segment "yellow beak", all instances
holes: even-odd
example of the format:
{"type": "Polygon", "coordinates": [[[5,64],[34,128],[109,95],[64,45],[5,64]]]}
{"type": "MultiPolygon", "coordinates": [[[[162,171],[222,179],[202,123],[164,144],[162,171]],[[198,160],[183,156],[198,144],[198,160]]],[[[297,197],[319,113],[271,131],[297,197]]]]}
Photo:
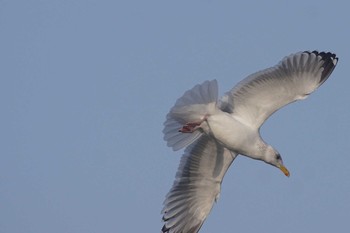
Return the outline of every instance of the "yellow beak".
{"type": "Polygon", "coordinates": [[[288,178],[290,175],[290,174],[287,168],[283,165],[282,164],[279,168],[288,178]]]}

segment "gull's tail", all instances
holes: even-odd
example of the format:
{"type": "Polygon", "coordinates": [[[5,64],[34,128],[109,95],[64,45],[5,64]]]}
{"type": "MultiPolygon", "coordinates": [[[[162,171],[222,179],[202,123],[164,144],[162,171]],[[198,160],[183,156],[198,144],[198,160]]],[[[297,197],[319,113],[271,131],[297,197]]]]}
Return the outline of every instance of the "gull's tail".
{"type": "Polygon", "coordinates": [[[182,97],[178,99],[167,115],[163,131],[164,135],[164,139],[169,147],[172,147],[175,151],[183,148],[189,145],[199,138],[202,134],[202,131],[196,130],[191,133],[183,133],[178,131],[186,124],[192,122],[197,122],[201,121],[208,115],[215,112],[218,95],[218,88],[216,79],[211,81],[206,81],[203,83],[195,86],[191,89],[185,92],[182,97]]]}

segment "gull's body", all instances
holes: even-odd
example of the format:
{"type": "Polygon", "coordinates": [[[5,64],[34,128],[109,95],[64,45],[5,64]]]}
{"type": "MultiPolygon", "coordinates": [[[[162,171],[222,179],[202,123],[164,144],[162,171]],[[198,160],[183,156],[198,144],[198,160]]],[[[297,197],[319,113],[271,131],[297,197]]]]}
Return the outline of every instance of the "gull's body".
{"type": "Polygon", "coordinates": [[[201,127],[205,134],[210,135],[218,142],[223,145],[231,151],[248,156],[255,159],[260,159],[260,154],[258,150],[259,146],[264,144],[260,136],[258,129],[252,128],[248,126],[236,119],[231,115],[225,112],[220,111],[213,115],[208,116],[205,122],[203,122],[201,127]],[[228,134],[231,137],[227,137],[228,134]]]}
{"type": "Polygon", "coordinates": [[[175,181],[164,202],[163,214],[164,225],[161,231],[172,233],[194,233],[198,232],[211,209],[220,192],[222,180],[227,170],[238,154],[263,161],[280,169],[287,177],[290,173],[283,164],[280,154],[271,146],[265,143],[259,132],[261,126],[269,116],[282,107],[297,100],[304,99],[315,90],[327,79],[334,69],[338,60],[335,54],[314,51],[312,52],[300,52],[284,58],[278,65],[250,75],[239,83],[219,100],[216,80],[204,82],[188,91],[178,100],[170,111],[164,124],[164,138],[169,146],[176,150],[186,148],[177,173],[175,181]]]}

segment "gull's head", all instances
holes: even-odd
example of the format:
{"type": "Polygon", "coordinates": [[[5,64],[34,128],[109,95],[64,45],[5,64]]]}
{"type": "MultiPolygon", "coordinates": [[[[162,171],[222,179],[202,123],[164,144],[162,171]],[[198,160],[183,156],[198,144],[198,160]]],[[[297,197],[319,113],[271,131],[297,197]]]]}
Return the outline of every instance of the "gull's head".
{"type": "Polygon", "coordinates": [[[278,168],[288,177],[290,176],[290,174],[287,168],[283,165],[283,161],[281,156],[278,151],[273,148],[270,146],[268,146],[266,152],[264,160],[265,162],[278,168]]]}

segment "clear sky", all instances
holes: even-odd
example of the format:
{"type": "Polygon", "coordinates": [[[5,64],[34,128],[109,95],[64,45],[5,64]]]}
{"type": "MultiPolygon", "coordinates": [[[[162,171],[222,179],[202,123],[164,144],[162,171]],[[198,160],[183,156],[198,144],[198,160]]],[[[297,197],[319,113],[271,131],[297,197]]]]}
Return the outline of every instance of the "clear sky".
{"type": "Polygon", "coordinates": [[[0,233],[78,233],[160,232],[162,203],[173,182],[182,152],[173,152],[162,139],[162,125],[169,109],[184,91],[205,80],[218,79],[221,95],[247,75],[275,64],[286,55],[303,50],[322,50],[335,52],[339,58],[338,66],[325,84],[305,101],[290,105],[273,115],[261,129],[264,139],[279,151],[292,175],[288,179],[277,169],[262,162],[241,157],[237,158],[224,179],[221,196],[202,228],[200,233],[219,232],[266,232],[275,233],[344,232],[349,229],[350,195],[350,105],[349,76],[350,58],[349,1],[246,1],[107,1],[101,0],[31,1],[1,0],[0,5],[0,140],[0,233]]]}

